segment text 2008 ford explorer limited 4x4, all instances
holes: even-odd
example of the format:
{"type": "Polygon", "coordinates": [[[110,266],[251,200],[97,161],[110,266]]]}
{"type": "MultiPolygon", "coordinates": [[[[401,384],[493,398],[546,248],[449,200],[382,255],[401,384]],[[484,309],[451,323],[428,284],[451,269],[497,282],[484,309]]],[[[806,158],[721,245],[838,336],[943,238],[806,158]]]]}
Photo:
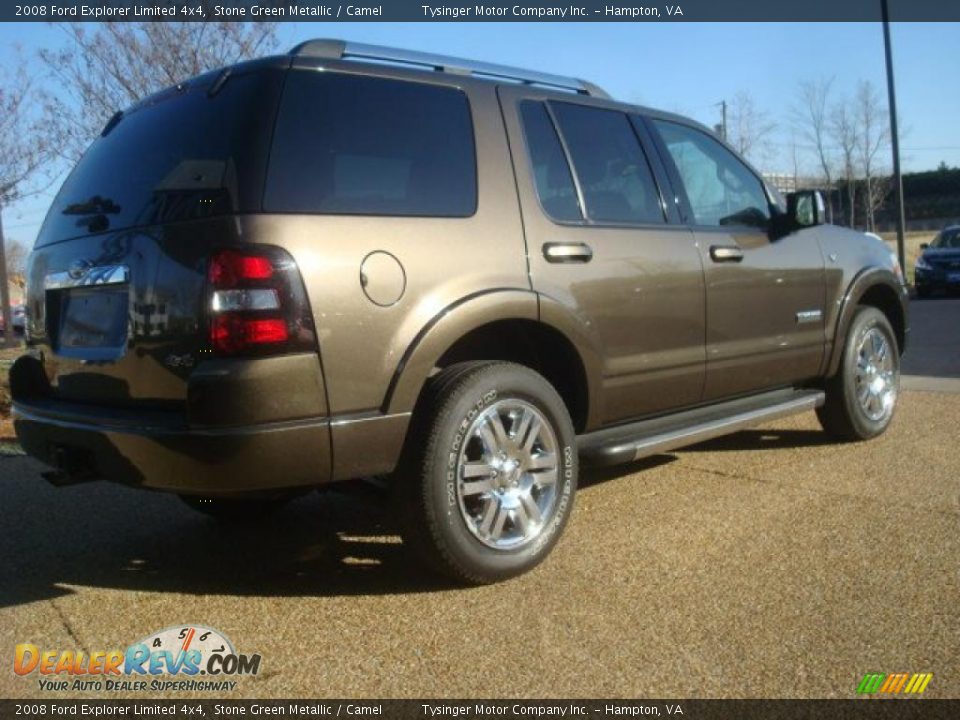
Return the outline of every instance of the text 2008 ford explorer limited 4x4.
{"type": "Polygon", "coordinates": [[[61,484],[99,477],[173,493],[211,514],[262,508],[322,483],[391,473],[403,512],[405,537],[432,565],[466,582],[491,582],[529,570],[550,552],[571,514],[580,464],[620,464],[786,414],[815,409],[826,431],[842,439],[867,439],[885,431],[895,410],[907,323],[901,269],[883,243],[822,222],[822,199],[814,192],[794,193],[783,203],[748,165],[707,130],[683,117],[615,102],[587,81],[324,39],[305,43],[290,52],[204,75],[153,96],[113,117],[67,179],[48,213],[29,262],[28,351],[11,370],[16,429],[26,451],[58,469],[50,477],[61,484]]]}

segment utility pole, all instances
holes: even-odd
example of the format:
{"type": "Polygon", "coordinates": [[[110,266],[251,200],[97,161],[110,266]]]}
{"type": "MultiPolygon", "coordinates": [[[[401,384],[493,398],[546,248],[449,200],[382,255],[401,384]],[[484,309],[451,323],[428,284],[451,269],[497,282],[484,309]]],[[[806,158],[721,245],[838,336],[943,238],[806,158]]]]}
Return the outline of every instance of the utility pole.
{"type": "Polygon", "coordinates": [[[724,142],[726,142],[728,136],[727,113],[727,104],[726,100],[722,100],[718,103],[715,104],[721,107],[722,118],[722,122],[720,126],[720,135],[724,142]]]}
{"type": "Polygon", "coordinates": [[[890,31],[888,0],[881,0],[887,81],[894,177],[894,190],[896,194],[897,224],[897,255],[901,267],[906,273],[904,244],[905,238],[905,216],[902,179],[900,163],[899,138],[898,129],[890,31]]]}
{"type": "Polygon", "coordinates": [[[2,314],[4,334],[0,347],[13,347],[17,344],[12,325],[12,314],[10,305],[9,286],[9,279],[7,269],[5,246],[2,223],[2,204],[0,204],[0,310],[2,314]]]}

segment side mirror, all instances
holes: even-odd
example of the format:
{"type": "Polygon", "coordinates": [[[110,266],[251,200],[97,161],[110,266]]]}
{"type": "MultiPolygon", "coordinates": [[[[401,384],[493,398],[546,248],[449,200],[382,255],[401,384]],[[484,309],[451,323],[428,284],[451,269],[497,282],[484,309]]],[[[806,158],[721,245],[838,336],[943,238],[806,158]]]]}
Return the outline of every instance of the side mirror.
{"type": "Polygon", "coordinates": [[[921,250],[925,250],[929,248],[930,247],[929,243],[922,243],[919,245],[919,249],[921,250]]]}
{"type": "Polygon", "coordinates": [[[825,204],[822,193],[816,190],[803,190],[787,194],[787,215],[796,227],[801,228],[816,226],[825,223],[825,204]]]}

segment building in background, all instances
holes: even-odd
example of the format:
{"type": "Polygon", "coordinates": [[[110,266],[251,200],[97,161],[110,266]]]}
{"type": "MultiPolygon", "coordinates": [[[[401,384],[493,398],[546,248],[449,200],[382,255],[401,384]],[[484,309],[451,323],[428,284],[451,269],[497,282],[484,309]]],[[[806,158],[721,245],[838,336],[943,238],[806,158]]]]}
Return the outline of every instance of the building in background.
{"type": "Polygon", "coordinates": [[[796,175],[792,173],[763,173],[762,177],[768,184],[784,194],[804,189],[822,189],[822,181],[810,176],[805,177],[796,175]]]}

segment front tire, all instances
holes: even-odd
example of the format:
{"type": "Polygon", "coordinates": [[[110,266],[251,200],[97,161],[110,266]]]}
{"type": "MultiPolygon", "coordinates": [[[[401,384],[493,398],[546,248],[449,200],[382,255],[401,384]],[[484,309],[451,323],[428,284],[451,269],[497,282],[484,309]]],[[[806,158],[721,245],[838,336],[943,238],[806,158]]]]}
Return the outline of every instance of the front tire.
{"type": "Polygon", "coordinates": [[[399,479],[404,501],[404,538],[431,567],[459,581],[476,584],[496,582],[529,571],[547,556],[561,535],[572,510],[578,470],[574,430],[567,409],[554,388],[542,376],[523,366],[502,362],[460,364],[447,369],[431,381],[425,406],[418,409],[419,423],[411,442],[423,448],[408,455],[405,477],[399,479]]]}
{"type": "Polygon", "coordinates": [[[828,433],[842,440],[866,440],[882,434],[892,421],[899,395],[900,377],[900,356],[896,337],[889,321],[884,314],[874,307],[862,306],[856,311],[846,339],[840,366],[836,375],[827,382],[825,405],[816,411],[821,424],[828,433]]]}

